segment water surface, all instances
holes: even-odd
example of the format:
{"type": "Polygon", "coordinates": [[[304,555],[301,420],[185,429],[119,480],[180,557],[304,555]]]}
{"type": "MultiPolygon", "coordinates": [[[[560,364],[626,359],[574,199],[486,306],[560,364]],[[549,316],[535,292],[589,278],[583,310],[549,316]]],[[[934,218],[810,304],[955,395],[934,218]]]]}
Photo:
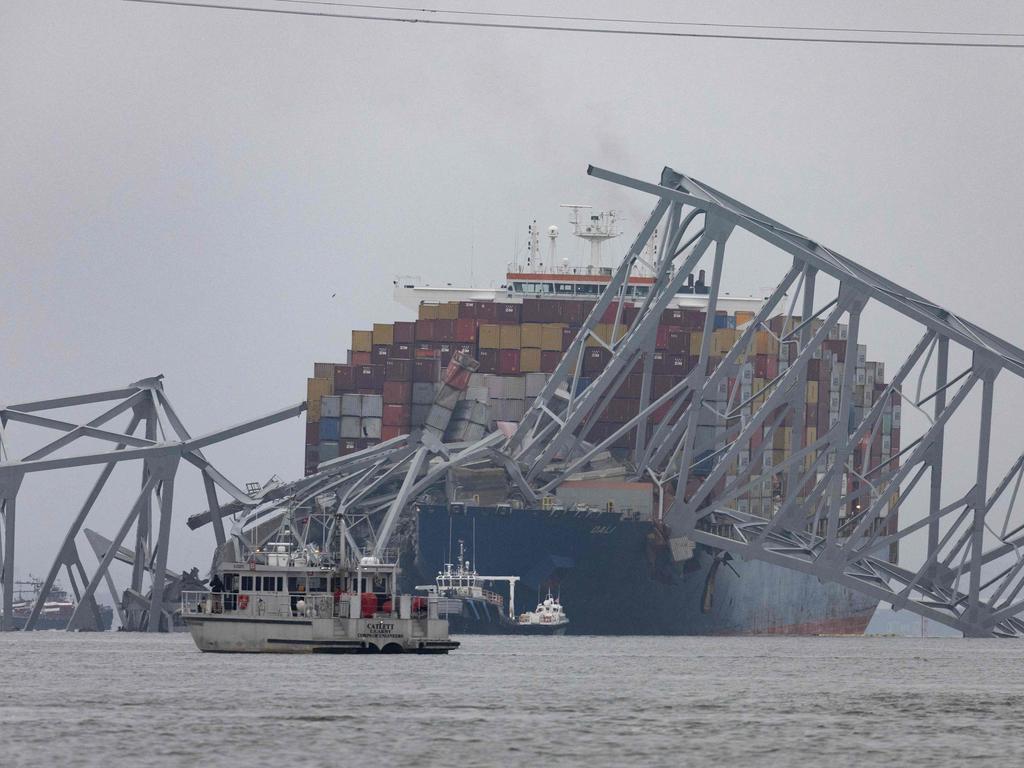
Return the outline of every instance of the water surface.
{"type": "Polygon", "coordinates": [[[1024,760],[1024,644],[1015,641],[881,638],[462,637],[463,648],[447,656],[314,656],[201,654],[187,635],[81,634],[38,632],[0,634],[4,694],[0,698],[0,766],[345,766],[520,765],[524,766],[701,765],[728,766],[1020,765],[1024,760]]]}

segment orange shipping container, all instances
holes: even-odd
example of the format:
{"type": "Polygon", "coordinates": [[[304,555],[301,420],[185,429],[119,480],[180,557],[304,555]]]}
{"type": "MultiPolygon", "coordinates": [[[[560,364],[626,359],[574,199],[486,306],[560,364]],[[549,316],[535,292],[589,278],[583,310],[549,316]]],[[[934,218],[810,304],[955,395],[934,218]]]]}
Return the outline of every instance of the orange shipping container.
{"type": "Polygon", "coordinates": [[[500,326],[493,324],[482,324],[479,329],[479,347],[482,349],[498,349],[500,346],[500,326]]]}
{"type": "Polygon", "coordinates": [[[374,323],[372,335],[372,344],[390,346],[394,344],[394,326],[390,324],[384,324],[374,323]]]}
{"type": "Polygon", "coordinates": [[[320,420],[321,398],[325,396],[329,396],[333,394],[333,379],[321,378],[314,377],[307,380],[307,422],[317,422],[320,420]]]}
{"type": "Polygon", "coordinates": [[[373,341],[373,335],[372,331],[352,330],[352,343],[351,348],[352,352],[364,352],[368,353],[372,351],[373,341]]]}
{"type": "Polygon", "coordinates": [[[523,348],[535,348],[540,349],[542,344],[542,339],[543,325],[538,323],[525,323],[520,326],[521,330],[520,335],[520,346],[523,348]]]}
{"type": "Polygon", "coordinates": [[[521,348],[520,357],[519,369],[521,373],[537,372],[541,371],[541,350],[538,348],[525,348],[521,348]]]}
{"type": "Polygon", "coordinates": [[[499,349],[519,349],[521,346],[521,331],[519,325],[507,324],[503,324],[499,326],[499,349]]]}
{"type": "Polygon", "coordinates": [[[540,348],[546,351],[562,351],[562,337],[564,324],[543,324],[542,329],[540,348]]]}

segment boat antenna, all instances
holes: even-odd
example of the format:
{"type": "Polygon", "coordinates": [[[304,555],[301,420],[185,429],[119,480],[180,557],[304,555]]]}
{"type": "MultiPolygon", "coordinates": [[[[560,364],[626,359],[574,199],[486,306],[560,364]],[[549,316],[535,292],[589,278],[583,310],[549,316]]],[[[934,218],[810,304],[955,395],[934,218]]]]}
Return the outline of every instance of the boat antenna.
{"type": "Polygon", "coordinates": [[[448,555],[447,562],[450,563],[452,562],[452,520],[451,511],[449,511],[449,526],[448,549],[448,555]]]}
{"type": "Polygon", "coordinates": [[[475,569],[477,564],[475,559],[476,557],[476,520],[475,515],[473,519],[472,536],[473,537],[472,544],[472,551],[473,559],[472,568],[475,569]]]}

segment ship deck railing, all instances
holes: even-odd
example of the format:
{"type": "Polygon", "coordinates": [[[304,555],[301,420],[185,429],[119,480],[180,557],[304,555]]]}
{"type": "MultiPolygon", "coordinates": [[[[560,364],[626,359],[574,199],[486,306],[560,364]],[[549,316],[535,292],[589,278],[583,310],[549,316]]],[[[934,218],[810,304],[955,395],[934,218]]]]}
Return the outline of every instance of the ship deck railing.
{"type": "MultiPolygon", "coordinates": [[[[351,618],[351,594],[345,594],[336,599],[335,595],[326,593],[289,593],[229,592],[213,593],[205,591],[182,591],[181,596],[181,615],[186,616],[216,615],[221,616],[272,618],[351,618]]],[[[427,609],[413,612],[414,618],[438,617],[438,597],[427,597],[426,602],[427,609]]],[[[377,611],[362,618],[398,618],[399,612],[397,603],[390,612],[377,611]]]]}
{"type": "Polygon", "coordinates": [[[282,593],[274,592],[231,592],[213,593],[202,591],[182,591],[182,615],[188,616],[213,615],[249,616],[265,618],[307,617],[312,618],[348,618],[350,605],[346,600],[335,601],[333,594],[282,593]]]}

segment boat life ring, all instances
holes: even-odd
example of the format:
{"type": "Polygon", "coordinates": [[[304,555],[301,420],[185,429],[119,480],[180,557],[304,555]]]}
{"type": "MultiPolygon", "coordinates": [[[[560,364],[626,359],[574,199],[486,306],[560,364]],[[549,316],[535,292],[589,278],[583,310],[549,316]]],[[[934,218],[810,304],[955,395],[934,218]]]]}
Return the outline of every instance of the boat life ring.
{"type": "Polygon", "coordinates": [[[249,569],[251,570],[255,570],[257,564],[255,559],[252,559],[248,561],[249,569]]]}
{"type": "Polygon", "coordinates": [[[238,599],[238,604],[239,610],[243,610],[247,609],[248,605],[249,599],[248,595],[240,595],[238,599]]]}

